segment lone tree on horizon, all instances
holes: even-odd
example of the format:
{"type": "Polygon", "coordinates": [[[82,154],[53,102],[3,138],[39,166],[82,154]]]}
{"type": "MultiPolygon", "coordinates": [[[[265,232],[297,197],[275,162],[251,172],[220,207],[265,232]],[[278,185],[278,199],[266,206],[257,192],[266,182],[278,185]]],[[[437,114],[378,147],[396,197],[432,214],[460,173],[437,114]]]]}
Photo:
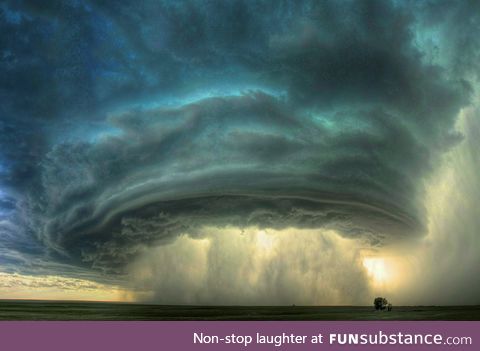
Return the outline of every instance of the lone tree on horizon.
{"type": "Polygon", "coordinates": [[[380,297],[376,297],[374,300],[374,306],[376,310],[382,310],[386,309],[389,303],[388,302],[386,298],[380,297]]]}

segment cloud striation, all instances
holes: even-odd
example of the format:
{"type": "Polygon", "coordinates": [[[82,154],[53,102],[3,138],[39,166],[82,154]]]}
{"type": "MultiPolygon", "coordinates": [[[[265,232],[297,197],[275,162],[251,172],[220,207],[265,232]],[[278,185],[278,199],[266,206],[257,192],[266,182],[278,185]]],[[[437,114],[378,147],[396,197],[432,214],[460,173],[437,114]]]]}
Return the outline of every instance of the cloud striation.
{"type": "Polygon", "coordinates": [[[231,227],[281,231],[286,229],[334,231],[344,238],[361,241],[365,247],[378,248],[391,242],[420,240],[429,232],[426,185],[440,165],[444,154],[463,141],[455,126],[460,110],[474,104],[478,75],[479,40],[474,34],[480,23],[478,4],[466,1],[452,2],[324,1],[225,1],[214,2],[124,1],[116,5],[103,1],[51,1],[46,5],[28,1],[5,1],[0,6],[1,89],[0,94],[0,263],[5,271],[44,275],[46,271],[104,282],[123,281],[134,263],[153,248],[166,249],[186,235],[194,238],[212,227],[218,242],[218,229],[229,235],[231,227]]]}

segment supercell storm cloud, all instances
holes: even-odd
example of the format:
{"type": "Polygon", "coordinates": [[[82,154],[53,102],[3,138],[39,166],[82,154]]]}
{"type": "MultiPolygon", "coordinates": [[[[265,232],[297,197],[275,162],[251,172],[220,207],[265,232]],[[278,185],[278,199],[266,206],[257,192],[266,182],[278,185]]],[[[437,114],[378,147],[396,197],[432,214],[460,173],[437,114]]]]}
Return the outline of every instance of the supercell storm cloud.
{"type": "MultiPolygon", "coordinates": [[[[444,156],[464,144],[474,146],[458,128],[459,115],[468,110],[471,128],[478,128],[477,118],[480,9],[478,2],[298,1],[203,1],[193,2],[143,1],[77,1],[7,1],[1,3],[0,184],[0,266],[4,272],[33,275],[46,274],[89,279],[102,283],[122,282],[131,264],[151,248],[175,250],[177,238],[219,238],[233,234],[231,229],[334,231],[342,239],[360,240],[365,248],[377,249],[394,242],[417,242],[428,235],[432,221],[426,201],[431,180],[441,167],[444,156]]],[[[478,159],[474,157],[464,166],[478,169],[478,159]]],[[[478,200],[478,186],[467,195],[478,200]]],[[[478,250],[476,234],[472,239],[478,250]]]]}

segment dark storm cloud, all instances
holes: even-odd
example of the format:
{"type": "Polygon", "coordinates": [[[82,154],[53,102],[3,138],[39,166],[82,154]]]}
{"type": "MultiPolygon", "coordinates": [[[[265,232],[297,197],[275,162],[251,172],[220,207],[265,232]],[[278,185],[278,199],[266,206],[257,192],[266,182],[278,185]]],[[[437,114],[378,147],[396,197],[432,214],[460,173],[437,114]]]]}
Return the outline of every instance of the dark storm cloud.
{"type": "MultiPolygon", "coordinates": [[[[422,205],[423,181],[433,169],[442,153],[461,139],[452,129],[459,109],[467,104],[472,85],[459,70],[476,69],[473,62],[462,61],[453,51],[459,37],[463,38],[462,51],[477,54],[474,36],[464,35],[478,16],[464,25],[460,15],[469,4],[451,5],[439,3],[412,8],[383,1],[329,2],[186,2],[123,2],[113,5],[108,2],[51,2],[45,7],[32,2],[5,2],[1,7],[2,106],[0,162],[6,166],[2,184],[16,193],[16,208],[24,213],[23,219],[10,218],[20,232],[41,247],[45,260],[118,272],[146,245],[168,242],[183,232],[193,235],[200,226],[256,226],[268,228],[332,228],[349,237],[365,236],[374,244],[388,239],[422,235],[425,225],[422,205]],[[445,25],[456,29],[440,37],[444,50],[442,60],[428,61],[429,47],[417,38],[435,24],[437,11],[450,19],[445,25]]],[[[8,240],[21,253],[25,242],[8,240]]]]}
{"type": "Polygon", "coordinates": [[[429,45],[435,56],[445,56],[451,61],[449,69],[459,76],[476,76],[477,80],[480,70],[480,39],[477,34],[480,26],[480,20],[478,14],[480,10],[480,3],[473,1],[459,1],[454,3],[443,0],[441,1],[430,1],[413,3],[413,5],[418,7],[417,14],[421,14],[418,18],[418,24],[421,29],[429,28],[437,38],[425,38],[425,44],[429,45]]]}

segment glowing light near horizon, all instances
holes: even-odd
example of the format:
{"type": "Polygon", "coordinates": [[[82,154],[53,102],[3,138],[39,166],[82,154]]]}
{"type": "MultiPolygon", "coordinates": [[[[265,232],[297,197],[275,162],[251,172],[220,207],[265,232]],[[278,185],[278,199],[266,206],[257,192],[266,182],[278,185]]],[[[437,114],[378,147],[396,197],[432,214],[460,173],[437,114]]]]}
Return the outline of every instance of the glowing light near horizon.
{"type": "Polygon", "coordinates": [[[119,286],[103,284],[88,280],[51,275],[42,275],[36,276],[13,273],[6,273],[0,272],[0,299],[33,299],[56,300],[79,300],[102,301],[132,301],[132,296],[131,292],[119,286]]]}
{"type": "Polygon", "coordinates": [[[390,273],[388,269],[387,264],[383,258],[377,257],[368,257],[363,260],[363,265],[366,269],[369,275],[372,279],[375,285],[383,285],[388,281],[390,273]]]}

